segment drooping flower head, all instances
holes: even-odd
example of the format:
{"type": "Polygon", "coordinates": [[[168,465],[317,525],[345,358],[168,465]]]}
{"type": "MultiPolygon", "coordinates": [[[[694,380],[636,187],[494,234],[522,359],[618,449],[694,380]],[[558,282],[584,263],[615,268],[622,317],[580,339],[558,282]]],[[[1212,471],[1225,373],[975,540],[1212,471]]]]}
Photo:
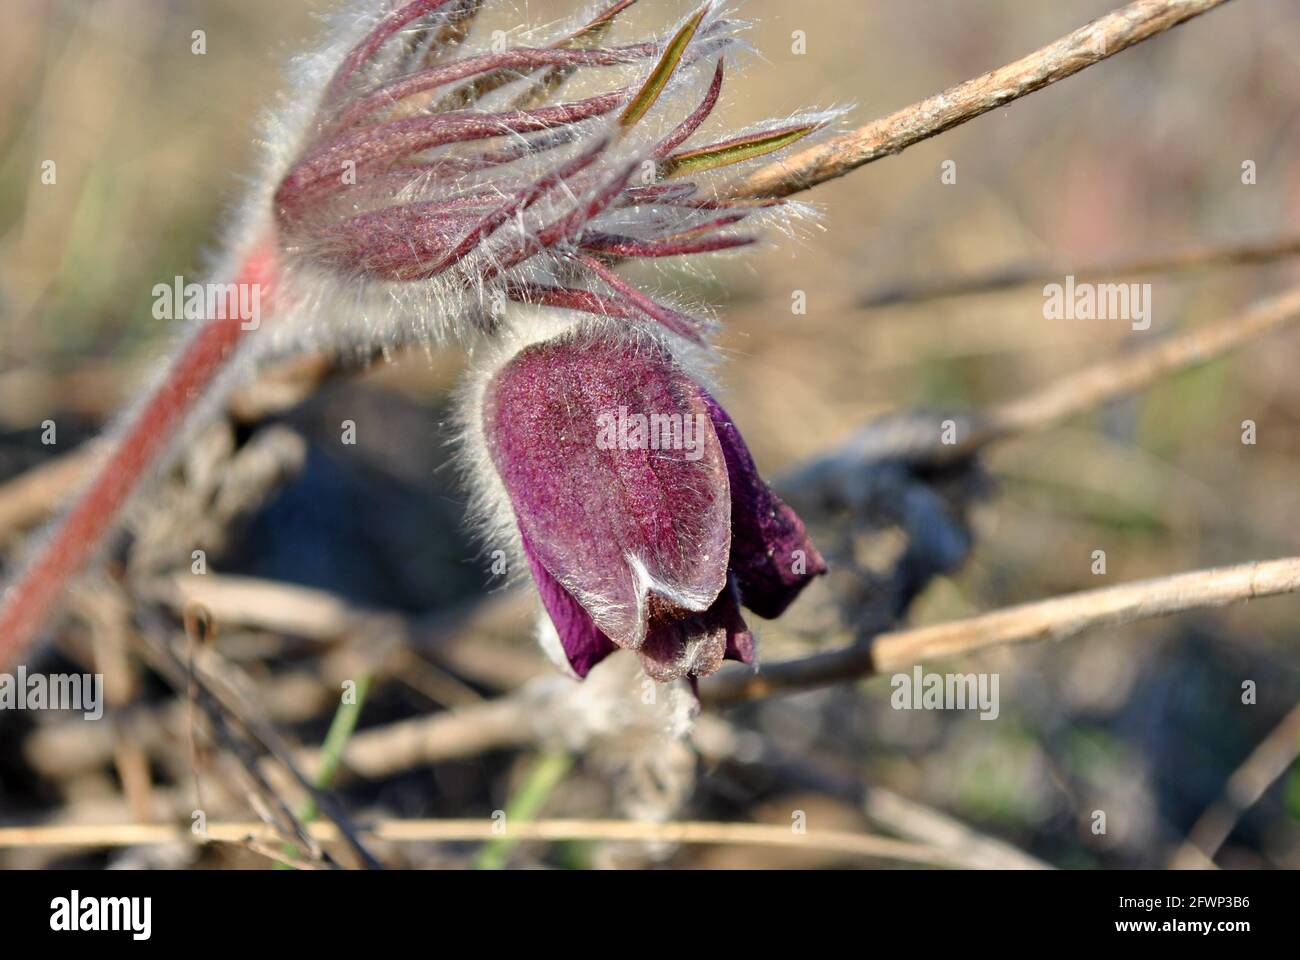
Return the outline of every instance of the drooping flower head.
{"type": "Polygon", "coordinates": [[[510,301],[564,308],[640,325],[655,324],[686,340],[701,340],[707,331],[703,321],[647,295],[618,276],[611,266],[619,260],[691,256],[743,246],[754,238],[745,228],[760,216],[779,220],[795,208],[791,204],[729,200],[724,191],[728,178],[825,126],[830,114],[797,117],[738,132],[707,135],[743,25],[724,16],[713,0],[654,37],[622,37],[637,0],[612,0],[568,24],[525,30],[498,15],[514,6],[489,0],[370,1],[357,6],[346,51],[326,50],[313,66],[332,70],[315,107],[298,119],[294,145],[278,163],[270,205],[287,275],[286,303],[297,287],[306,315],[346,312],[354,333],[399,328],[428,340],[495,329],[510,301]]]}
{"type": "Polygon", "coordinates": [[[481,379],[473,404],[482,421],[468,425],[479,453],[493,472],[486,493],[513,519],[524,556],[551,622],[544,632],[579,677],[619,646],[637,652],[648,675],[659,681],[708,675],[726,658],[752,663],[755,643],[739,610],[742,605],[765,618],[778,617],[812,578],[827,569],[797,516],[763,482],[737,428],[713,397],[652,337],[611,338],[586,323],[526,345],[481,379]]]}

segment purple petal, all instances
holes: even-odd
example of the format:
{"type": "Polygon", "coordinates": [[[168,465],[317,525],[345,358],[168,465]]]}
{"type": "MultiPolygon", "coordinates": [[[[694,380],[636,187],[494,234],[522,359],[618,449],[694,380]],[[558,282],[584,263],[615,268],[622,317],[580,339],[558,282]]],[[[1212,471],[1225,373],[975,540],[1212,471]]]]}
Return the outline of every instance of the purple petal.
{"type": "Polygon", "coordinates": [[[762,480],[740,432],[716,400],[706,394],[705,399],[726,460],[732,500],[732,539],[731,568],[738,584],[743,605],[764,618],[775,618],[783,612],[812,578],[827,571],[825,562],[811,541],[801,520],[762,480]]]}
{"type": "Polygon", "coordinates": [[[637,651],[645,673],[654,680],[664,683],[671,682],[685,676],[704,676],[716,670],[724,658],[726,646],[726,632],[718,623],[706,624],[701,616],[696,615],[670,621],[649,631],[643,645],[637,651]]]}
{"type": "Polygon", "coordinates": [[[592,668],[618,647],[599,630],[587,612],[537,560],[526,539],[523,548],[544,606],[557,632],[565,657],[578,678],[585,678],[592,668]]]}
{"type": "Polygon", "coordinates": [[[510,498],[520,530],[535,562],[583,607],[603,634],[622,647],[641,647],[650,626],[708,609],[726,585],[731,526],[726,465],[702,391],[651,340],[629,342],[580,334],[533,345],[517,353],[488,384],[483,420],[489,453],[510,498]],[[663,449],[615,426],[636,415],[672,417],[695,438],[680,449],[663,449]]]}
{"type": "Polygon", "coordinates": [[[727,641],[724,659],[738,661],[748,665],[755,661],[756,645],[754,638],[740,611],[739,604],[740,597],[738,589],[733,583],[719,598],[716,604],[725,604],[721,610],[727,630],[727,641]]]}
{"type": "Polygon", "coordinates": [[[754,654],[753,638],[740,613],[734,589],[729,585],[718,597],[707,611],[652,625],[641,648],[637,652],[647,675],[660,682],[669,682],[684,676],[695,677],[706,676],[716,671],[724,659],[734,659],[751,664],[754,654]]]}

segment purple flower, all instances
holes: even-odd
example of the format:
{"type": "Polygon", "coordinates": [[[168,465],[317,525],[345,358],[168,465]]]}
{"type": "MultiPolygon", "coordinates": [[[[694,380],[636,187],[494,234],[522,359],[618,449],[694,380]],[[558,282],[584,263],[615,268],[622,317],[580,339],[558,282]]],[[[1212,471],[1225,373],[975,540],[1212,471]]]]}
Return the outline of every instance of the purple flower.
{"type": "Polygon", "coordinates": [[[647,675],[661,682],[708,675],[726,659],[753,662],[755,642],[738,608],[742,605],[763,617],[778,617],[811,579],[827,569],[799,519],[763,482],[737,428],[716,401],[656,342],[648,337],[612,338],[583,329],[524,347],[499,368],[485,386],[481,414],[483,440],[512,509],[528,564],[569,665],[580,678],[617,647],[637,651],[647,675]]]}
{"type": "Polygon", "coordinates": [[[681,364],[709,358],[709,323],[644,292],[615,271],[625,261],[696,260],[751,244],[761,223],[789,224],[803,209],[796,203],[735,198],[735,187],[753,168],[828,126],[835,113],[809,114],[730,131],[716,117],[724,85],[742,60],[741,28],[712,0],[653,37],[633,34],[632,0],[611,0],[588,18],[532,29],[492,16],[514,8],[502,0],[355,0],[340,37],[304,65],[303,108],[282,118],[266,192],[284,269],[277,295],[290,335],[337,346],[372,339],[385,348],[414,336],[432,344],[456,334],[473,349],[473,395],[463,409],[476,499],[489,523],[519,539],[567,661],[580,676],[617,646],[637,651],[649,675],[662,681],[709,674],[727,657],[752,662],[755,646],[739,607],[776,617],[824,566],[798,518],[763,484],[733,423],[681,364]],[[597,442],[601,415],[614,416],[612,444],[597,442]],[[505,362],[485,374],[480,358],[487,354],[505,362]],[[563,320],[534,337],[531,324],[563,320]],[[648,435],[667,423],[669,443],[648,435]]]}

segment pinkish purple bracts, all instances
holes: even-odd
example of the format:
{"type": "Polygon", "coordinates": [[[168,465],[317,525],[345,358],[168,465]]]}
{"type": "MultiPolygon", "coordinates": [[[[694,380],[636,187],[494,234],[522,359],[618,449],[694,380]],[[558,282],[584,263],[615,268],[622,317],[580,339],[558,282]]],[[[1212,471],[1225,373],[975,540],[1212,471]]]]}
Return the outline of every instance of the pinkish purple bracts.
{"type": "Polygon", "coordinates": [[[505,47],[472,29],[490,0],[408,0],[375,17],[336,66],[291,162],[281,171],[271,201],[286,262],[315,280],[338,277],[350,298],[364,288],[438,315],[430,325],[469,335],[497,329],[505,300],[554,307],[662,327],[683,338],[703,343],[708,326],[700,319],[654,299],[619,279],[610,266],[618,260],[680,257],[734,249],[754,242],[741,228],[747,219],[779,219],[796,205],[726,199],[719,188],[727,177],[825,127],[830,113],[776,121],[695,147],[687,145],[715,112],[741,23],[723,18],[712,0],[658,40],[607,44],[636,0],[614,0],[574,25],[536,32],[536,46],[505,47]],[[567,99],[559,94],[581,81],[586,95],[567,99]]]}
{"type": "Polygon", "coordinates": [[[825,565],[796,515],[763,483],[736,426],[707,392],[685,375],[664,349],[651,340],[621,341],[581,331],[524,347],[498,371],[486,387],[482,416],[488,452],[510,498],[530,568],[572,669],[581,677],[618,646],[636,651],[648,675],[659,681],[708,675],[726,658],[752,662],[754,641],[738,609],[741,603],[763,617],[777,617],[825,565]],[[624,430],[619,443],[601,442],[602,432],[641,413],[650,430],[624,430]]]}

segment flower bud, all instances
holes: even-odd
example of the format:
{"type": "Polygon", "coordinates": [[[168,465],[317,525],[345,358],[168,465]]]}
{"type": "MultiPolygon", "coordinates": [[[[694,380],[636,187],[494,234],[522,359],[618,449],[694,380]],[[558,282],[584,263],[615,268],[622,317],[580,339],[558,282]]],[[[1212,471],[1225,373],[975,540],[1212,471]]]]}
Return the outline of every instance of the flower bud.
{"type": "Polygon", "coordinates": [[[404,327],[415,316],[428,340],[495,330],[507,301],[566,308],[636,325],[658,325],[683,338],[702,340],[705,324],[631,286],[610,269],[615,261],[690,256],[742,247],[755,239],[742,228],[761,214],[792,213],[798,205],[725,199],[726,179],[824,126],[829,116],[793,118],[691,145],[716,108],[741,25],[722,17],[711,0],[659,38],[612,43],[633,0],[615,0],[586,20],[522,34],[530,43],[506,47],[501,30],[480,29],[479,20],[500,5],[492,0],[369,0],[346,52],[317,57],[316,72],[333,57],[330,80],[277,176],[271,203],[283,258],[309,314],[342,303],[363,333],[389,330],[371,310],[394,306],[404,327]]]}
{"type": "Polygon", "coordinates": [[[686,373],[661,344],[648,337],[612,338],[583,327],[524,347],[492,374],[482,390],[481,439],[517,526],[522,550],[568,663],[580,677],[617,647],[636,651],[648,675],[663,682],[713,673],[725,658],[752,662],[755,643],[738,609],[742,604],[765,618],[777,616],[825,566],[798,517],[762,482],[738,429],[714,399],[686,373]]]}

